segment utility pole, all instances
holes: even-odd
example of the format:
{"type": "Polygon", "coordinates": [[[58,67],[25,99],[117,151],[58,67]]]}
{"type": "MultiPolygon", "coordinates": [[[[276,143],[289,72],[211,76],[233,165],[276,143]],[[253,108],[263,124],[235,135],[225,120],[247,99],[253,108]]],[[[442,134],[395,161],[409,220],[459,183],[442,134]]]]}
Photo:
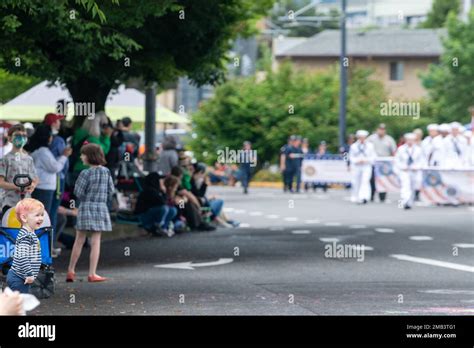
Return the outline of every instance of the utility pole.
{"type": "Polygon", "coordinates": [[[146,87],[145,98],[145,143],[144,166],[144,170],[150,172],[156,171],[157,164],[156,143],[156,84],[152,83],[146,87]]]}
{"type": "MultiPolygon", "coordinates": [[[[339,100],[340,104],[339,113],[339,131],[338,136],[339,144],[341,147],[345,145],[346,139],[346,114],[347,92],[347,73],[349,62],[346,56],[346,16],[347,0],[341,0],[341,14],[339,18],[340,22],[341,45],[340,60],[340,93],[339,100]]],[[[292,13],[291,17],[287,16],[278,17],[280,21],[287,22],[289,26],[305,25],[318,26],[321,22],[334,19],[334,17],[326,16],[302,16],[303,13],[314,8],[319,4],[322,3],[322,0],[313,0],[311,3],[292,13]]]]}
{"type": "Polygon", "coordinates": [[[339,146],[342,147],[345,145],[346,131],[346,113],[347,91],[347,69],[349,62],[346,56],[346,0],[341,0],[341,11],[340,24],[341,42],[340,65],[340,91],[339,122],[339,146]]]}

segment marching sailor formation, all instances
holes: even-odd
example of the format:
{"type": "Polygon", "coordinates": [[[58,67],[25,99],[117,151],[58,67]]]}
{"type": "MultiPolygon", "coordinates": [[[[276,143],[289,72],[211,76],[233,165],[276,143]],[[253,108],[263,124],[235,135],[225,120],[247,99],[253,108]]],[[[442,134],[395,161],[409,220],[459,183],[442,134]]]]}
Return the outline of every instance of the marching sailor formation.
{"type": "MultiPolygon", "coordinates": [[[[394,169],[399,177],[401,186],[400,197],[400,205],[405,209],[410,209],[417,198],[422,185],[422,169],[429,167],[454,170],[474,168],[474,142],[472,138],[472,131],[466,130],[459,122],[453,122],[449,124],[431,124],[427,127],[428,135],[423,140],[421,131],[405,134],[403,144],[396,149],[394,160],[394,169]]],[[[367,141],[368,131],[360,130],[356,132],[357,141],[350,146],[349,156],[352,179],[352,190],[351,201],[363,204],[368,202],[370,195],[370,181],[372,166],[377,156],[372,143],[367,141]]]]}

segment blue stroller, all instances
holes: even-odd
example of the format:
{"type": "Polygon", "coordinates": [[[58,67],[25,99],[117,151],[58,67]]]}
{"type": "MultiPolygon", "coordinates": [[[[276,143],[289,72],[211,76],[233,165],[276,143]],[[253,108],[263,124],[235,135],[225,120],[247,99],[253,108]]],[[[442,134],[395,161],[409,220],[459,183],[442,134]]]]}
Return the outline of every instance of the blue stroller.
{"type": "MultiPolygon", "coordinates": [[[[48,298],[54,294],[54,270],[52,266],[52,257],[51,253],[53,245],[53,229],[48,214],[45,212],[43,224],[35,232],[40,243],[41,251],[41,258],[42,262],[40,271],[34,283],[31,285],[30,292],[38,298],[48,298]]],[[[17,220],[14,206],[5,212],[2,218],[0,228],[0,268],[1,266],[0,280],[3,289],[6,285],[6,276],[11,266],[12,261],[15,248],[15,242],[21,226],[19,221],[17,220]]],[[[32,181],[28,175],[24,174],[19,174],[14,177],[13,182],[20,190],[21,200],[25,196],[24,192],[25,188],[31,185],[32,181]]]]}

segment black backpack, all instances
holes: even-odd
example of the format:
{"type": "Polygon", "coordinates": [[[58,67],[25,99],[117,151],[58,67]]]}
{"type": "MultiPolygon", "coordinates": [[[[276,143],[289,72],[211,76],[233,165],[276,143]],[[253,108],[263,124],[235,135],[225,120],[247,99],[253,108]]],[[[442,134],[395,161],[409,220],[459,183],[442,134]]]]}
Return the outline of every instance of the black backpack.
{"type": "Polygon", "coordinates": [[[54,294],[55,290],[55,286],[54,269],[50,266],[42,266],[35,280],[30,287],[30,293],[34,295],[39,299],[43,299],[50,298],[54,294]]]}

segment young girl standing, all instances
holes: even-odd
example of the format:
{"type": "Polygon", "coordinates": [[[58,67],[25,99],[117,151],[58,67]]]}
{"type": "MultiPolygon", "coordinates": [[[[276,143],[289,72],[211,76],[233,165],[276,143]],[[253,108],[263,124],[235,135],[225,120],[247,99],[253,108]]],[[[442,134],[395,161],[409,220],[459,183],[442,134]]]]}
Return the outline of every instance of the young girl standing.
{"type": "Polygon", "coordinates": [[[96,144],[90,143],[82,147],[80,157],[84,164],[88,165],[91,167],[82,171],[79,176],[76,182],[74,192],[79,201],[79,207],[76,228],[76,237],[71,255],[66,281],[72,283],[75,279],[75,268],[83,247],[86,237],[87,231],[92,233],[89,271],[88,282],[101,282],[108,279],[97,275],[96,271],[100,253],[100,248],[101,232],[112,231],[111,221],[107,205],[108,198],[114,193],[114,187],[110,172],[107,168],[103,166],[106,163],[104,154],[100,146],[96,144]]]}

